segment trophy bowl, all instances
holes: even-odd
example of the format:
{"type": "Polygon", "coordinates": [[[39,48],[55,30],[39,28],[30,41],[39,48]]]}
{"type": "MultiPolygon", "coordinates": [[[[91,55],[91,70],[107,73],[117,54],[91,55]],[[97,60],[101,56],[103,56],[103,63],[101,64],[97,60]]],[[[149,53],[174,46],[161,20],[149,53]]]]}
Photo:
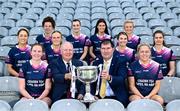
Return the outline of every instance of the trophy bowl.
{"type": "Polygon", "coordinates": [[[97,80],[98,74],[98,67],[96,66],[81,66],[76,68],[77,70],[77,78],[82,82],[86,84],[86,93],[82,102],[93,102],[95,101],[94,96],[90,94],[90,83],[95,82],[97,80]]]}

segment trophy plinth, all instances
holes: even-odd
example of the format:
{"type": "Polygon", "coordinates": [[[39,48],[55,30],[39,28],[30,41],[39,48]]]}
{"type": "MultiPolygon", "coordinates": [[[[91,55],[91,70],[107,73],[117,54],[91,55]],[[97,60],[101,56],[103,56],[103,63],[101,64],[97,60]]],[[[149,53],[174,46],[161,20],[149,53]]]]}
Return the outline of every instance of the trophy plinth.
{"type": "Polygon", "coordinates": [[[77,67],[77,78],[82,82],[86,84],[86,93],[84,97],[82,102],[93,102],[95,101],[94,96],[90,94],[90,83],[95,82],[97,80],[98,68],[97,66],[79,66],[81,67],[77,67]]]}

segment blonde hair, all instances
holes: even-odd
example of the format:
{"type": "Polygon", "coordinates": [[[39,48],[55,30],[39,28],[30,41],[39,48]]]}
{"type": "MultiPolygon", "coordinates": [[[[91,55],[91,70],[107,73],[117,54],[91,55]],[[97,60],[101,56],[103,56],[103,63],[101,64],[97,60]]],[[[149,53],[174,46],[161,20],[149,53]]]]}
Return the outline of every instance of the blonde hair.
{"type": "Polygon", "coordinates": [[[126,20],[124,23],[123,27],[126,27],[124,26],[128,23],[132,23],[132,24],[134,28],[134,22],[131,20],[126,20]]]}
{"type": "Polygon", "coordinates": [[[151,46],[149,44],[145,43],[140,43],[137,48],[137,53],[139,53],[140,48],[143,46],[147,46],[151,52],[151,46]]]}

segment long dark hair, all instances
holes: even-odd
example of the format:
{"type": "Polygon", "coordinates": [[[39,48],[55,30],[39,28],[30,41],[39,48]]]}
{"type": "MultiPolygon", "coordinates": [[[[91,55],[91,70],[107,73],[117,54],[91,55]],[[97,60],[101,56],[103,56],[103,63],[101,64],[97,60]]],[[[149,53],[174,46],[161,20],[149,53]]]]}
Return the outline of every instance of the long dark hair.
{"type": "Polygon", "coordinates": [[[108,34],[109,36],[109,34],[106,21],[102,18],[100,18],[97,22],[96,24],[95,31],[94,35],[98,33],[99,31],[97,27],[98,27],[99,23],[103,22],[104,23],[106,27],[105,28],[105,32],[104,30],[105,34],[108,34]]]}
{"type": "MultiPolygon", "coordinates": [[[[155,46],[155,39],[154,41],[155,37],[155,36],[157,33],[162,34],[162,35],[165,40],[164,36],[165,36],[163,32],[160,30],[158,30],[154,32],[153,35],[153,46],[155,46]]],[[[166,44],[164,40],[163,41],[163,46],[166,46],[166,44]]]]}

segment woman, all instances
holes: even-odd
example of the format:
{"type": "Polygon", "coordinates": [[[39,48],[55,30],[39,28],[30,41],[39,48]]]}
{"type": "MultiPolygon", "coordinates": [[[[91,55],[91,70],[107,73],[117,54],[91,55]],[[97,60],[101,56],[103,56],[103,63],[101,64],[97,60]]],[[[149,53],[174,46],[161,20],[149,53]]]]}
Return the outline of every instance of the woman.
{"type": "Polygon", "coordinates": [[[19,75],[19,70],[22,66],[22,64],[28,61],[28,59],[29,61],[31,57],[30,54],[30,48],[31,48],[28,44],[29,31],[27,29],[23,28],[22,28],[18,31],[17,36],[18,34],[18,43],[15,47],[11,48],[11,49],[8,54],[8,57],[5,62],[6,62],[7,66],[7,69],[10,74],[10,75],[18,77],[19,75]]]}
{"type": "Polygon", "coordinates": [[[48,16],[49,17],[44,18],[42,24],[44,30],[44,34],[41,34],[37,36],[36,41],[40,44],[44,46],[42,47],[46,48],[46,46],[48,46],[52,44],[51,39],[51,35],[55,28],[55,22],[53,18],[48,16]]]}
{"type": "Polygon", "coordinates": [[[100,50],[100,45],[102,40],[107,39],[111,39],[111,36],[109,34],[106,22],[104,19],[99,19],[96,24],[95,31],[94,35],[90,37],[91,42],[91,46],[89,52],[91,57],[94,59],[101,57],[100,50]]]}
{"type": "Polygon", "coordinates": [[[62,37],[62,33],[58,31],[54,31],[52,34],[52,38],[51,42],[52,40],[52,45],[46,47],[45,50],[47,62],[50,63],[52,60],[57,58],[57,57],[61,56],[61,51],[60,50],[63,38],[62,37]]]}
{"type": "Polygon", "coordinates": [[[124,32],[120,32],[117,37],[118,41],[118,44],[120,44],[116,47],[116,51],[113,53],[120,58],[119,60],[121,65],[122,71],[123,72],[125,73],[123,74],[127,74],[128,70],[129,63],[130,65],[135,59],[135,51],[132,49],[127,47],[126,45],[128,41],[128,37],[126,33],[124,32]]]}
{"type": "Polygon", "coordinates": [[[127,46],[130,48],[134,49],[136,52],[137,48],[137,47],[141,40],[139,37],[133,34],[134,26],[134,24],[132,20],[126,20],[124,23],[124,30],[128,36],[128,41],[127,46]]]}
{"type": "Polygon", "coordinates": [[[73,58],[83,60],[85,60],[85,58],[87,59],[86,57],[88,53],[88,49],[90,45],[90,41],[88,36],[85,35],[80,32],[81,24],[80,20],[76,19],[75,18],[72,22],[72,34],[67,37],[66,36],[66,40],[72,43],[74,48],[74,53],[73,58]]]}
{"type": "Polygon", "coordinates": [[[153,60],[159,63],[163,74],[163,76],[174,76],[175,74],[175,57],[172,50],[171,49],[166,47],[164,39],[164,33],[162,31],[158,30],[154,32],[153,37],[153,41],[154,41],[152,49],[151,47],[152,58],[153,60]]]}
{"type": "Polygon", "coordinates": [[[19,77],[19,86],[20,92],[22,96],[23,99],[37,99],[42,100],[48,104],[49,106],[51,103],[51,101],[49,97],[48,96],[49,93],[51,88],[51,82],[50,75],[47,74],[47,68],[48,64],[45,62],[41,60],[41,58],[43,55],[43,47],[39,44],[34,44],[31,49],[31,53],[32,59],[24,64],[20,70],[19,77]]]}
{"type": "Polygon", "coordinates": [[[151,49],[149,45],[143,43],[143,44],[138,45],[137,51],[139,59],[140,60],[137,60],[131,64],[129,70],[128,75],[129,75],[128,79],[129,83],[129,87],[132,94],[129,98],[130,101],[132,101],[140,99],[151,99],[157,101],[158,101],[162,106],[164,102],[162,97],[158,95],[157,94],[160,88],[160,82],[163,78],[162,72],[160,69],[160,65],[156,62],[152,60],[151,59],[151,49]]]}

